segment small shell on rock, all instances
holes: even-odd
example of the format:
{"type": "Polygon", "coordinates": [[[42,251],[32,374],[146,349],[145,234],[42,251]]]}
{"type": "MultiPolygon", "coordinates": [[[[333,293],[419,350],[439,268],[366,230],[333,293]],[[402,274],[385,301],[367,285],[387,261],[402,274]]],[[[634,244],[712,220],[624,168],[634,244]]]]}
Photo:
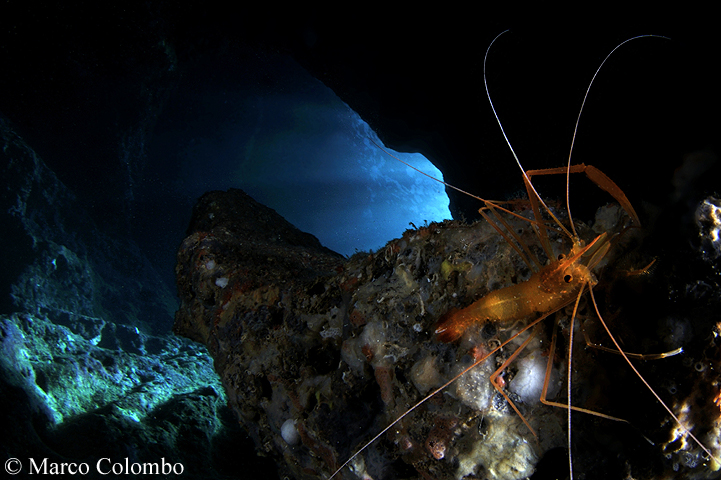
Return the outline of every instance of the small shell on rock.
{"type": "Polygon", "coordinates": [[[281,435],[287,444],[293,446],[298,444],[300,437],[297,429],[295,425],[295,420],[291,419],[287,419],[281,427],[281,435]]]}

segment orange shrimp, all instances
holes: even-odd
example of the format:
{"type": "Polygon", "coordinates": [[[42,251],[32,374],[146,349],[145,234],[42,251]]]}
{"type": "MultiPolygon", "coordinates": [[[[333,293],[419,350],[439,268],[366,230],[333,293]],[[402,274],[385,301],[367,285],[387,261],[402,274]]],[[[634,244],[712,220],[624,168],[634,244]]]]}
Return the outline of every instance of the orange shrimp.
{"type": "MultiPolygon", "coordinates": [[[[333,478],[369,446],[418,407],[523,334],[531,330],[530,335],[490,377],[492,385],[508,402],[531,432],[536,435],[531,426],[504,391],[499,376],[529,343],[536,333],[540,321],[574,303],[569,330],[567,404],[546,400],[556,335],[554,330],[541,398],[542,403],[568,410],[568,448],[570,477],[574,478],[571,450],[571,411],[578,411],[617,421],[626,422],[622,419],[572,405],[570,372],[572,363],[573,325],[580,300],[585,291],[589,292],[594,310],[612,341],[616,349],[587,344],[621,355],[639,378],[678,425],[718,466],[721,461],[689,431],[646,381],[630,361],[629,357],[648,359],[663,358],[680,353],[681,349],[659,354],[630,354],[623,350],[603,320],[592,289],[598,283],[593,272],[609,251],[616,237],[605,231],[586,244],[577,234],[571,215],[568,196],[569,173],[585,173],[591,180],[617,200],[635,226],[640,226],[639,218],[623,191],[608,177],[595,167],[583,165],[571,165],[571,155],[578,125],[577,119],[567,167],[555,169],[525,171],[507,138],[492,102],[486,85],[488,98],[502,132],[522,173],[535,220],[529,220],[503,207],[500,202],[486,200],[431,177],[447,186],[479,200],[485,205],[479,212],[535,272],[526,281],[493,291],[463,309],[449,312],[440,319],[435,330],[438,340],[447,343],[459,339],[470,326],[491,323],[503,328],[522,322],[528,322],[520,330],[488,352],[485,352],[470,365],[445,383],[431,392],[395,420],[358,450],[328,478],[333,478]],[[533,186],[531,176],[566,173],[567,204],[570,232],[546,205],[533,186]],[[543,267],[540,262],[504,219],[497,212],[502,211],[527,221],[532,225],[550,262],[543,267]],[[563,232],[572,240],[570,252],[555,259],[546,230],[554,228],[563,232]],[[541,208],[552,220],[552,226],[546,225],[541,216],[541,208]]],[[[589,90],[605,61],[622,45],[639,37],[633,37],[616,46],[605,58],[591,80],[578,115],[579,119],[589,90]]],[[[484,71],[489,50],[503,32],[489,44],[484,61],[484,71]]],[[[396,159],[422,174],[428,175],[403,161],[396,159]]]]}
{"type": "Polygon", "coordinates": [[[503,327],[521,319],[557,311],[573,302],[578,296],[584,286],[597,283],[591,270],[606,253],[610,245],[605,232],[584,247],[580,242],[573,244],[570,256],[555,261],[532,275],[527,281],[506,287],[492,292],[462,310],[451,312],[443,317],[435,331],[439,340],[447,343],[458,339],[471,324],[479,322],[493,322],[503,327]],[[581,263],[591,257],[587,265],[581,263]]]}

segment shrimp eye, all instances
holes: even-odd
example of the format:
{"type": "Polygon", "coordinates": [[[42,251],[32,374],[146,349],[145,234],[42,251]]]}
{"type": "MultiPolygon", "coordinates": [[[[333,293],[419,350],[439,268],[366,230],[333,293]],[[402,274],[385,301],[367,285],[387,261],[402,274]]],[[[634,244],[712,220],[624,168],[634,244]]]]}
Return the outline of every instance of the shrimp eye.
{"type": "Polygon", "coordinates": [[[558,261],[559,259],[559,261],[564,259],[565,258],[565,254],[559,254],[557,258],[558,261]]]}
{"type": "Polygon", "coordinates": [[[571,282],[573,278],[570,274],[566,274],[563,278],[564,282],[569,283],[571,282]]]}

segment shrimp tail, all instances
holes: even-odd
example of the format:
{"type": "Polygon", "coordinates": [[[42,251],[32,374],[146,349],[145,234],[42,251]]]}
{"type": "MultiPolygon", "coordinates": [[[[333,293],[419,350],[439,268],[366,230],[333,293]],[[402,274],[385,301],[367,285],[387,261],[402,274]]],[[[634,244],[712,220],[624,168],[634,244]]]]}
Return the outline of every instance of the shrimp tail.
{"type": "Polygon", "coordinates": [[[461,337],[461,336],[468,327],[473,319],[468,317],[467,315],[463,315],[464,311],[454,308],[444,314],[439,320],[435,330],[438,340],[444,343],[450,343],[455,341],[461,337]]]}

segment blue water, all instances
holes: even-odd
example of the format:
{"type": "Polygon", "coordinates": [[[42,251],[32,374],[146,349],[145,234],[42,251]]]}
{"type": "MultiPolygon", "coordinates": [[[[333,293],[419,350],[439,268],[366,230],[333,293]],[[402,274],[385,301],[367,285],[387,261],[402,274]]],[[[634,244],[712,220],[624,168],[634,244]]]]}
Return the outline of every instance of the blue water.
{"type": "MultiPolygon", "coordinates": [[[[193,91],[194,98],[184,98],[187,105],[174,121],[160,125],[152,155],[172,155],[182,167],[175,173],[174,194],[195,199],[208,190],[242,189],[259,202],[274,209],[297,227],[318,237],[323,245],[345,255],[380,248],[388,241],[401,235],[410,223],[417,225],[450,218],[449,201],[442,184],[433,181],[390,157],[371,141],[382,144],[366,123],[328,88],[291,61],[280,59],[280,64],[264,70],[273,79],[260,82],[253,76],[237,84],[215,88],[208,86],[193,91]]],[[[407,162],[441,180],[441,174],[423,155],[392,153],[407,162]]]]}

